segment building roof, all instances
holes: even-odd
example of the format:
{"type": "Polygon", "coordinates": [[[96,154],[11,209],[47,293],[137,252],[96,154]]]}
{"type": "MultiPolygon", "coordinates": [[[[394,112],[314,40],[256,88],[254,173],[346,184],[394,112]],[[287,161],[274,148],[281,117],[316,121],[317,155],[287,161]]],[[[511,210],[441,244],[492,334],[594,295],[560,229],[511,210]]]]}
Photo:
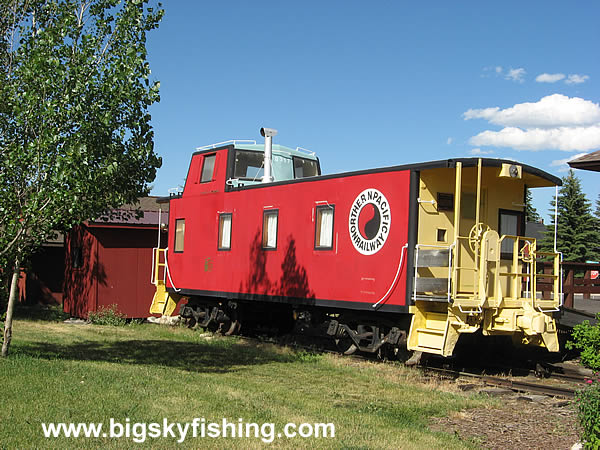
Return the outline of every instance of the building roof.
{"type": "Polygon", "coordinates": [[[152,196],[139,198],[137,203],[124,205],[117,209],[112,210],[96,219],[87,221],[87,225],[99,227],[105,226],[144,227],[156,227],[159,222],[159,215],[161,224],[168,224],[168,216],[169,204],[158,204],[156,200],[160,197],[152,196]]]}
{"type": "Polygon", "coordinates": [[[596,151],[585,155],[573,160],[568,162],[569,166],[573,168],[592,171],[600,172],[600,151],[596,151]]]}
{"type": "Polygon", "coordinates": [[[525,229],[525,236],[529,237],[534,238],[539,242],[544,238],[544,235],[547,231],[547,227],[541,222],[526,222],[525,229]]]}

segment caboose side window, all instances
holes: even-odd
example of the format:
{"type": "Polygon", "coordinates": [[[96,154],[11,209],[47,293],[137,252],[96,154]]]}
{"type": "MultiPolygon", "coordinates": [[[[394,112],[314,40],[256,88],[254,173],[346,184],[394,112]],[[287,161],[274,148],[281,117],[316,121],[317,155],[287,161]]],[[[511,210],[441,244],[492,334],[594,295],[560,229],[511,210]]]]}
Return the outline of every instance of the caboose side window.
{"type": "Polygon", "coordinates": [[[209,182],[213,180],[213,176],[216,158],[216,154],[212,154],[204,156],[201,174],[200,182],[202,183],[209,182]]]}
{"type": "Polygon", "coordinates": [[[333,248],[333,241],[334,207],[333,205],[322,205],[316,207],[315,234],[315,249],[324,250],[329,250],[333,248]]]}
{"type": "Polygon", "coordinates": [[[180,253],[184,251],[184,246],[185,224],[185,219],[176,219],[175,224],[174,248],[174,252],[180,253]]]}
{"type": "Polygon", "coordinates": [[[264,166],[264,157],[263,153],[250,151],[243,151],[237,150],[235,154],[234,173],[235,178],[250,180],[260,180],[264,173],[263,164],[264,166]]]}
{"type": "Polygon", "coordinates": [[[318,170],[318,166],[317,161],[298,157],[293,157],[294,171],[294,177],[295,179],[315,176],[319,176],[318,170]]]}
{"type": "Polygon", "coordinates": [[[219,215],[219,223],[218,246],[218,250],[222,250],[222,251],[231,249],[231,236],[232,214],[230,213],[224,213],[219,215]]]}
{"type": "Polygon", "coordinates": [[[263,221],[262,244],[262,249],[277,249],[277,239],[278,217],[278,210],[266,210],[263,214],[263,221]]]}

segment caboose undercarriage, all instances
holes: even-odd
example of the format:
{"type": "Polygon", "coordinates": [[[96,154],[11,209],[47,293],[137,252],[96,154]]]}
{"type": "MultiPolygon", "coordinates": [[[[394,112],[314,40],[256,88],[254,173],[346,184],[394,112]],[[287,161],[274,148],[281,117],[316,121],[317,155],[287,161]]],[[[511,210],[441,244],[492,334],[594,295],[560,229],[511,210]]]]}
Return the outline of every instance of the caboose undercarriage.
{"type": "Polygon", "coordinates": [[[348,355],[358,351],[367,353],[392,352],[406,348],[408,331],[410,320],[408,315],[371,312],[361,312],[318,307],[294,307],[289,304],[255,301],[225,301],[209,297],[190,297],[186,305],[181,308],[180,316],[188,320],[188,326],[203,328],[226,335],[238,334],[244,328],[268,328],[270,332],[281,333],[294,332],[310,336],[332,338],[340,352],[348,355]]]}

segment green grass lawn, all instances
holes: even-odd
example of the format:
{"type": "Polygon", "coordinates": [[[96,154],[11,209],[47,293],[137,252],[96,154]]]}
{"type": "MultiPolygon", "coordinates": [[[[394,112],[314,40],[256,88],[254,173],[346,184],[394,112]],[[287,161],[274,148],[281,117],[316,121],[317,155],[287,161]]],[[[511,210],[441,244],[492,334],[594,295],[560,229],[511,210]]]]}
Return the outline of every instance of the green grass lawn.
{"type": "Polygon", "coordinates": [[[0,448],[47,447],[100,447],[119,448],[142,447],[245,448],[471,448],[475,446],[453,435],[431,432],[427,426],[429,418],[476,406],[489,400],[441,390],[432,383],[420,379],[418,373],[394,364],[377,364],[329,355],[315,355],[264,344],[254,344],[237,338],[222,338],[178,327],[171,328],[155,325],[136,325],[119,327],[65,324],[57,322],[20,319],[15,322],[11,356],[0,360],[1,403],[0,412],[0,448]],[[144,443],[135,443],[132,438],[44,438],[41,424],[51,422],[103,422],[107,428],[110,417],[124,424],[140,422],[191,422],[195,417],[219,423],[225,418],[230,422],[274,423],[276,432],[281,431],[286,423],[335,423],[335,438],[276,438],[267,445],[259,438],[187,438],[181,445],[173,438],[147,438],[144,443]]]}

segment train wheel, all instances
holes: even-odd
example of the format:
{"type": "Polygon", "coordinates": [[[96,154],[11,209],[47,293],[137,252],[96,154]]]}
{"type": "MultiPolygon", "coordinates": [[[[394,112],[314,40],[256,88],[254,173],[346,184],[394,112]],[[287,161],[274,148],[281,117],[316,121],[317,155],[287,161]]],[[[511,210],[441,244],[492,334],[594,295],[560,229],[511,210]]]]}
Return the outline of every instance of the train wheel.
{"type": "Polygon", "coordinates": [[[220,330],[223,335],[228,336],[234,335],[239,333],[241,327],[240,316],[238,310],[237,303],[232,309],[230,304],[230,308],[227,309],[228,320],[221,324],[220,330]]]}
{"type": "Polygon", "coordinates": [[[384,361],[393,361],[398,359],[399,351],[398,347],[387,344],[380,347],[377,353],[377,358],[384,361]]]}
{"type": "Polygon", "coordinates": [[[193,317],[188,317],[190,318],[184,319],[186,324],[187,328],[194,329],[198,328],[197,327],[197,320],[193,317]]]}
{"type": "Polygon", "coordinates": [[[204,326],[205,331],[212,332],[210,333],[215,333],[219,332],[220,328],[220,324],[216,323],[215,321],[211,321],[205,328],[204,326]]]}
{"type": "Polygon", "coordinates": [[[228,336],[234,335],[238,333],[241,327],[241,324],[239,320],[229,320],[221,325],[221,331],[223,335],[228,336]]]}
{"type": "Polygon", "coordinates": [[[357,351],[358,347],[354,343],[349,337],[343,337],[345,338],[335,339],[336,346],[339,352],[345,355],[352,355],[357,351]]]}

